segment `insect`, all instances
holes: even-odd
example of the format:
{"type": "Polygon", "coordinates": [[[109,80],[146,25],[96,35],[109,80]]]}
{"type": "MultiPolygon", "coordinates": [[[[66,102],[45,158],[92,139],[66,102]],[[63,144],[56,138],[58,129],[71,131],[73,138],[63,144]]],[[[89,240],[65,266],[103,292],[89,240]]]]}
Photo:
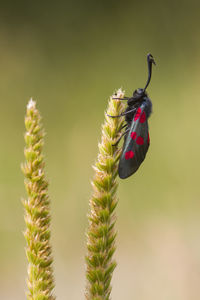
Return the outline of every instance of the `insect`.
{"type": "Polygon", "coordinates": [[[117,145],[124,135],[124,142],[122,152],[119,163],[118,169],[118,173],[120,178],[124,179],[136,172],[145,158],[147,152],[149,147],[150,142],[148,126],[148,122],[147,121],[152,111],[152,103],[147,94],[146,91],[151,79],[152,69],[152,64],[156,65],[155,64],[154,57],[150,54],[147,55],[148,74],[148,78],[144,89],[140,88],[134,91],[132,97],[116,98],[112,99],[127,100],[127,107],[125,111],[120,115],[116,116],[108,116],[115,118],[125,116],[126,125],[122,127],[125,129],[117,142],[113,146],[117,145]]]}

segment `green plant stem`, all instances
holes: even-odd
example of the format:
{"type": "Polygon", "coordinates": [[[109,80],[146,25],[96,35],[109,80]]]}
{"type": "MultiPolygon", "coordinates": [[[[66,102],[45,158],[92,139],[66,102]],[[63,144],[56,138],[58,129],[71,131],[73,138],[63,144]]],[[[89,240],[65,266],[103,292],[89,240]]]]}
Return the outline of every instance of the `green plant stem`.
{"type": "Polygon", "coordinates": [[[101,142],[99,145],[99,150],[98,159],[94,167],[95,173],[92,183],[93,192],[90,201],[89,227],[87,237],[87,247],[88,253],[86,257],[87,268],[86,273],[87,280],[86,293],[86,299],[91,300],[109,300],[111,291],[111,281],[113,272],[116,266],[116,262],[112,259],[115,249],[115,240],[116,234],[114,226],[116,220],[115,213],[115,208],[117,204],[116,189],[117,191],[117,183],[116,178],[118,173],[117,169],[118,165],[118,160],[120,156],[121,150],[118,150],[116,146],[113,145],[119,137],[123,123],[123,118],[112,118],[106,115],[120,115],[124,109],[124,101],[114,100],[113,97],[120,98],[124,98],[124,92],[118,90],[117,94],[113,95],[109,100],[107,112],[105,114],[105,121],[102,127],[102,135],[101,142]]]}

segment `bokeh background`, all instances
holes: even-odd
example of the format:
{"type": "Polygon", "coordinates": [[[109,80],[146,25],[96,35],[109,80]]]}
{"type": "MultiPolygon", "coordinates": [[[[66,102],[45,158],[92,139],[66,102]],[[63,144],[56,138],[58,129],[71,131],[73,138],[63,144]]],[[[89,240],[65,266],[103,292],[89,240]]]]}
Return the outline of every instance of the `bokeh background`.
{"type": "Polygon", "coordinates": [[[84,258],[85,252],[85,233],[87,226],[86,216],[89,210],[88,202],[91,192],[90,180],[93,175],[92,165],[96,159],[98,143],[108,98],[117,89],[121,87],[126,90],[126,95],[131,95],[134,89],[144,86],[147,77],[146,54],[151,51],[158,65],[153,70],[152,80],[148,92],[153,102],[153,113],[149,121],[151,144],[146,160],[137,173],[126,180],[119,180],[119,203],[117,209],[117,249],[115,256],[118,264],[113,277],[112,299],[157,300],[196,300],[200,298],[200,199],[199,166],[200,141],[199,126],[200,95],[199,89],[200,67],[200,1],[169,1],[104,1],[81,0],[67,1],[28,1],[0,1],[0,12],[0,178],[0,299],[11,300],[25,299],[26,275],[25,241],[22,233],[25,227],[23,217],[23,209],[20,199],[26,197],[20,165],[24,161],[23,150],[24,117],[27,103],[31,96],[37,102],[47,134],[45,140],[46,170],[50,185],[49,191],[52,202],[52,239],[56,285],[55,292],[59,300],[70,299],[84,299],[85,273],[84,258]]]}

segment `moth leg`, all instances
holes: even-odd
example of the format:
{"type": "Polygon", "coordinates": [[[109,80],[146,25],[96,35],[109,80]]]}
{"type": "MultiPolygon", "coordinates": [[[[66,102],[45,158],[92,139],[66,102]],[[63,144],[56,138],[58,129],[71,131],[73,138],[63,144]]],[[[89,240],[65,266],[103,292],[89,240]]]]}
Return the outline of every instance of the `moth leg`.
{"type": "Polygon", "coordinates": [[[112,99],[121,100],[129,100],[129,97],[117,98],[113,97],[112,99]]]}
{"type": "Polygon", "coordinates": [[[130,130],[131,129],[128,129],[124,131],[122,135],[121,133],[121,135],[115,144],[111,145],[113,146],[117,146],[120,141],[124,135],[128,133],[130,130]]]}
{"type": "Polygon", "coordinates": [[[136,111],[136,108],[133,109],[128,111],[126,111],[121,114],[116,116],[112,116],[108,114],[106,115],[113,118],[121,117],[133,112],[136,111]]]}
{"type": "Polygon", "coordinates": [[[112,99],[121,100],[128,100],[129,103],[134,103],[140,100],[141,99],[141,95],[137,95],[133,97],[129,97],[117,98],[113,97],[112,99]]]}
{"type": "Polygon", "coordinates": [[[128,124],[126,124],[122,126],[121,129],[122,129],[128,126],[128,124]]]}

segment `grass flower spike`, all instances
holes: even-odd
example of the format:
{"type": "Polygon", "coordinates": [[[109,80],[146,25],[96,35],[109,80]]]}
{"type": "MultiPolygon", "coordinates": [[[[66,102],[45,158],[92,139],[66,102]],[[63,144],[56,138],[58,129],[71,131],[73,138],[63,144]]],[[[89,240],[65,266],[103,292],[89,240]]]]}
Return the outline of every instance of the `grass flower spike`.
{"type": "Polygon", "coordinates": [[[45,178],[44,169],[44,158],[42,153],[43,145],[44,132],[41,125],[41,117],[36,107],[36,103],[31,99],[28,104],[25,120],[26,133],[25,134],[25,144],[26,144],[24,152],[26,161],[22,168],[25,178],[25,185],[28,196],[28,199],[23,201],[23,204],[25,208],[25,216],[26,230],[24,234],[27,242],[26,252],[28,261],[28,280],[27,280],[29,292],[27,294],[27,300],[51,300],[55,299],[52,292],[54,286],[52,264],[52,259],[50,241],[50,207],[49,209],[50,201],[47,192],[48,184],[45,178]]]}
{"type": "Polygon", "coordinates": [[[87,245],[88,253],[86,257],[87,268],[86,273],[87,280],[86,293],[86,299],[91,300],[110,300],[112,274],[116,266],[116,262],[112,259],[115,249],[115,239],[116,233],[114,229],[115,219],[115,215],[114,211],[117,204],[117,199],[116,194],[117,184],[116,179],[118,172],[117,168],[121,150],[118,150],[116,146],[113,145],[119,137],[121,129],[123,125],[123,118],[112,118],[106,115],[120,115],[124,109],[124,105],[121,101],[112,99],[113,97],[120,98],[124,98],[124,92],[120,89],[117,93],[110,98],[107,111],[105,114],[105,121],[102,127],[102,135],[101,142],[99,145],[99,150],[98,159],[94,167],[95,174],[92,182],[93,192],[90,201],[89,229],[87,235],[87,245]]]}

